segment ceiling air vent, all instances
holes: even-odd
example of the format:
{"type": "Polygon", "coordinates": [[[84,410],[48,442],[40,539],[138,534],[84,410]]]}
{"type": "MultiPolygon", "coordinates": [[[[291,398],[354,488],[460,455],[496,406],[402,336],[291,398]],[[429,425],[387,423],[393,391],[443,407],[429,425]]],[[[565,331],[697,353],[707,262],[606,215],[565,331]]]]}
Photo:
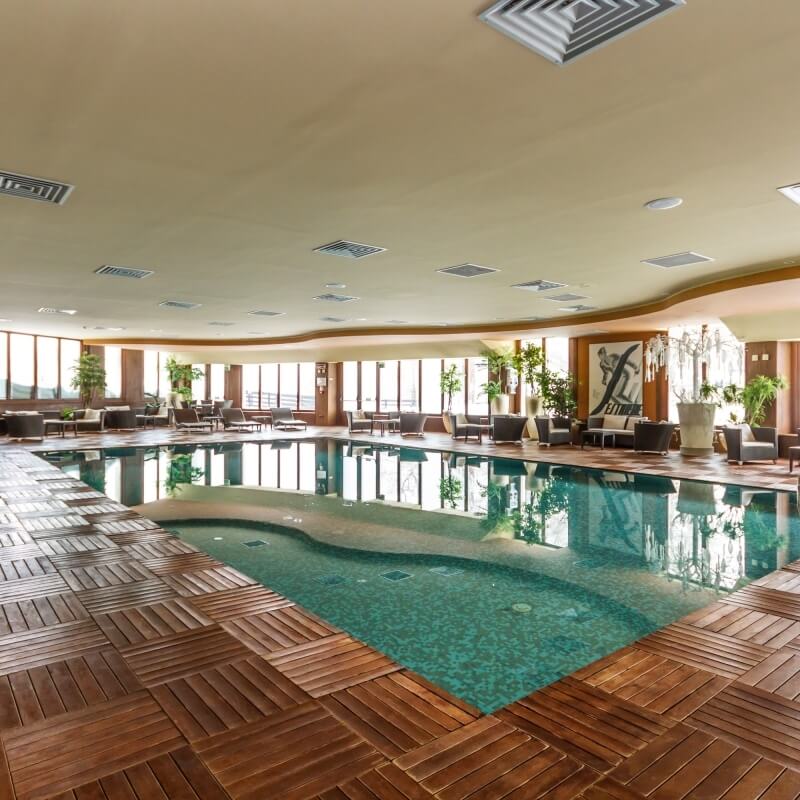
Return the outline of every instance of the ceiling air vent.
{"type": "Polygon", "coordinates": [[[714,259],[691,251],[660,257],[642,260],[642,263],[648,264],[662,268],[672,268],[714,261],[714,259]]]}
{"type": "Polygon", "coordinates": [[[596,307],[589,306],[587,305],[577,304],[575,305],[561,308],[560,311],[575,313],[596,310],[596,307]]]}
{"type": "Polygon", "coordinates": [[[314,252],[355,259],[363,258],[368,256],[386,251],[386,248],[379,247],[351,241],[339,240],[316,248],[314,248],[314,252]]]}
{"type": "Polygon", "coordinates": [[[224,327],[230,327],[236,324],[232,322],[216,321],[212,321],[207,323],[209,326],[224,327]]]}
{"type": "Polygon", "coordinates": [[[554,63],[561,66],[653,20],[663,14],[685,5],[685,0],[499,0],[480,15],[481,19],[492,27],[554,63]]]}
{"type": "Polygon", "coordinates": [[[104,265],[95,270],[95,274],[99,275],[117,277],[136,279],[143,279],[149,277],[155,273],[151,270],[116,266],[112,265],[104,265]]]}
{"type": "Polygon", "coordinates": [[[166,300],[159,303],[159,307],[187,310],[195,309],[201,307],[202,304],[175,300],[166,300]]]}
{"type": "Polygon", "coordinates": [[[19,197],[26,198],[59,205],[63,204],[73,189],[71,185],[56,181],[8,172],[0,171],[0,194],[4,194],[19,197]]]}
{"type": "Polygon", "coordinates": [[[579,300],[587,299],[587,297],[581,295],[570,293],[565,293],[565,294],[550,296],[545,299],[557,302],[571,302],[579,300]]]}
{"type": "Polygon", "coordinates": [[[566,286],[566,284],[539,279],[513,285],[512,288],[514,288],[536,292],[543,292],[558,288],[562,288],[566,286]]]}
{"type": "Polygon", "coordinates": [[[320,317],[320,321],[331,323],[343,323],[348,321],[348,319],[331,316],[320,317]]]}
{"type": "Polygon", "coordinates": [[[73,309],[61,309],[50,307],[43,307],[38,309],[38,313],[54,315],[74,315],[78,312],[73,309]]]}
{"type": "Polygon", "coordinates": [[[359,299],[358,297],[331,293],[326,293],[313,298],[313,300],[340,303],[344,303],[354,301],[359,299]]]}
{"type": "Polygon", "coordinates": [[[436,270],[444,274],[452,275],[464,278],[473,278],[482,275],[498,272],[498,269],[492,268],[470,263],[460,265],[436,270]]]}
{"type": "Polygon", "coordinates": [[[254,310],[252,311],[246,312],[250,315],[268,317],[275,317],[280,316],[285,314],[285,312],[281,312],[266,310],[254,310]]]}

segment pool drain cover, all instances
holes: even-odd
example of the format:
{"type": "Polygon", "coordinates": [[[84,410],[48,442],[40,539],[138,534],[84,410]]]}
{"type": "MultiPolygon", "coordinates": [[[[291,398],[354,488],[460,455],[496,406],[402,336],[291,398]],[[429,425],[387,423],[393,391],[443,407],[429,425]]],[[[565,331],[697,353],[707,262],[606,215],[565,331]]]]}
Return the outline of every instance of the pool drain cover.
{"type": "Polygon", "coordinates": [[[528,613],[532,611],[532,606],[526,603],[521,603],[512,604],[512,610],[517,613],[528,613]]]}
{"type": "Polygon", "coordinates": [[[383,574],[380,576],[390,581],[396,582],[397,581],[401,581],[412,577],[412,575],[408,573],[398,570],[394,570],[383,574]]]}
{"type": "Polygon", "coordinates": [[[259,547],[267,544],[267,542],[263,540],[254,540],[252,541],[244,542],[243,545],[249,548],[259,547]]]}
{"type": "Polygon", "coordinates": [[[326,575],[322,576],[319,576],[315,578],[316,581],[326,586],[333,586],[345,583],[347,579],[343,576],[339,575],[326,575]]]}

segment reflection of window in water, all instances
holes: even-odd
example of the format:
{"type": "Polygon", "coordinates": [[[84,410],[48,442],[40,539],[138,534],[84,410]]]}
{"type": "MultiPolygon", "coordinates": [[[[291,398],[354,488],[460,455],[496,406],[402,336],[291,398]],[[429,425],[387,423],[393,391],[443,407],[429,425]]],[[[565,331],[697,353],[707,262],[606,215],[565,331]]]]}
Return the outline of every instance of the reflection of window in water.
{"type": "Polygon", "coordinates": [[[121,502],[121,474],[122,472],[120,459],[115,458],[105,460],[105,495],[116,502],[121,502]]]}
{"type": "Polygon", "coordinates": [[[388,502],[397,502],[398,498],[398,465],[399,463],[397,455],[393,456],[386,452],[379,452],[380,493],[383,495],[383,499],[388,502]]]}
{"type": "Polygon", "coordinates": [[[345,456],[342,462],[342,495],[343,499],[351,501],[356,501],[358,497],[358,461],[355,457],[345,456]]]}
{"type": "Polygon", "coordinates": [[[417,505],[419,501],[419,464],[414,462],[400,462],[400,502],[403,503],[417,505]]]}
{"type": "Polygon", "coordinates": [[[467,510],[471,513],[485,514],[488,508],[486,492],[488,483],[488,463],[483,462],[479,465],[467,465],[467,510]]]}
{"type": "Polygon", "coordinates": [[[567,547],[569,543],[569,516],[567,510],[549,517],[545,520],[543,542],[556,547],[567,547]]]}

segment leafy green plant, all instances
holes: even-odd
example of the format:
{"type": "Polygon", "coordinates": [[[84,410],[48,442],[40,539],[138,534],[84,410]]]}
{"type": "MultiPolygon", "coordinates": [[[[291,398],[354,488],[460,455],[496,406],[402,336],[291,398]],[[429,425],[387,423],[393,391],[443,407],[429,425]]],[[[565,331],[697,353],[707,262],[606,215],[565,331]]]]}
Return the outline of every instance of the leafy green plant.
{"type": "Polygon", "coordinates": [[[85,406],[90,406],[94,400],[98,392],[104,392],[106,387],[106,373],[99,356],[84,351],[74,364],[72,370],[71,388],[78,390],[79,395],[85,406]]]}
{"type": "Polygon", "coordinates": [[[704,380],[700,386],[698,393],[699,401],[707,403],[714,403],[719,405],[720,393],[720,388],[704,380]]]}
{"type": "Polygon", "coordinates": [[[442,395],[447,398],[446,411],[449,413],[452,407],[452,396],[462,389],[462,376],[457,370],[457,366],[454,364],[440,373],[440,390],[442,395]]]}
{"type": "Polygon", "coordinates": [[[441,479],[439,488],[441,501],[445,506],[449,506],[451,509],[455,509],[463,496],[463,484],[458,478],[451,476],[447,476],[441,479]]]}
{"type": "Polygon", "coordinates": [[[160,405],[159,399],[157,395],[152,393],[146,393],[144,394],[146,402],[145,404],[147,408],[158,408],[160,405]]]}
{"type": "Polygon", "coordinates": [[[543,348],[529,342],[526,346],[512,356],[511,365],[520,376],[533,394],[540,393],[542,375],[546,371],[545,362],[545,356],[543,348]]]}
{"type": "MultiPolygon", "coordinates": [[[[786,389],[789,385],[785,377],[760,375],[753,377],[743,388],[732,384],[723,388],[721,394],[725,403],[732,405],[740,405],[744,407],[744,420],[751,425],[758,426],[764,421],[767,412],[777,398],[779,391],[786,389]]],[[[733,414],[732,419],[736,421],[733,414]]]]}
{"type": "Polygon", "coordinates": [[[481,356],[486,358],[489,372],[499,376],[504,368],[512,365],[513,356],[511,352],[507,351],[499,351],[489,349],[482,351],[481,356]]]}
{"type": "Polygon", "coordinates": [[[489,381],[481,385],[482,392],[485,393],[488,399],[489,403],[491,403],[503,394],[503,387],[499,381],[495,380],[496,381],[489,381]]]}
{"type": "Polygon", "coordinates": [[[205,475],[204,471],[192,465],[192,456],[188,454],[181,454],[179,455],[173,455],[169,463],[166,476],[164,482],[165,491],[170,497],[174,497],[178,488],[182,484],[190,484],[196,482],[205,475]]]}
{"type": "Polygon", "coordinates": [[[574,376],[564,373],[558,373],[545,369],[542,373],[541,393],[543,409],[556,417],[571,418],[577,406],[574,388],[574,376]]]}
{"type": "Polygon", "coordinates": [[[60,410],[60,419],[65,421],[74,419],[74,409],[70,407],[65,407],[60,410]]]}
{"type": "Polygon", "coordinates": [[[173,356],[169,356],[165,363],[165,367],[172,386],[173,391],[186,400],[191,400],[192,396],[191,382],[203,377],[205,373],[201,369],[194,367],[190,364],[179,363],[173,356]]]}

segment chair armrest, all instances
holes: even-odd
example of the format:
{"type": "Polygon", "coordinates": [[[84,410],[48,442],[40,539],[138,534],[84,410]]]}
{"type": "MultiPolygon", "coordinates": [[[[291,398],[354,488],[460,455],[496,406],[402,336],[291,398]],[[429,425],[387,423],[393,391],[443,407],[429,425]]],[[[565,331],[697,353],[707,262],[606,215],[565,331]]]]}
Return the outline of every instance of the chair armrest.
{"type": "Polygon", "coordinates": [[[777,445],[778,443],[778,436],[777,429],[772,427],[752,427],[754,437],[757,441],[777,445]]]}

